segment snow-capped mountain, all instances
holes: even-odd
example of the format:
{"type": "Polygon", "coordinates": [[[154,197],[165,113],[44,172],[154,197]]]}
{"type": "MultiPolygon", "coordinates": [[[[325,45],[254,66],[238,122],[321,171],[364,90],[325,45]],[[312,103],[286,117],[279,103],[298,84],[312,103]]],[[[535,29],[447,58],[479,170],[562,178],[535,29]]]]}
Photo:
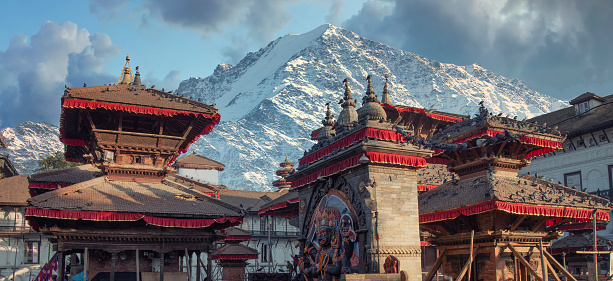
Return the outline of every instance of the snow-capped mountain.
{"type": "Polygon", "coordinates": [[[59,139],[59,128],[53,125],[46,123],[38,123],[27,121],[13,128],[6,128],[0,131],[0,133],[7,143],[7,149],[0,151],[0,153],[8,155],[11,162],[17,170],[19,174],[30,174],[39,167],[37,161],[55,153],[57,151],[63,151],[64,146],[59,139]]]}
{"type": "Polygon", "coordinates": [[[366,89],[366,76],[371,73],[375,90],[380,96],[385,80],[384,75],[389,74],[388,88],[394,104],[413,106],[467,115],[476,113],[479,102],[483,100],[487,108],[496,113],[504,112],[519,118],[531,117],[566,107],[566,102],[537,93],[518,79],[509,79],[495,74],[477,64],[462,66],[442,63],[366,39],[350,31],[329,25],[324,25],[310,32],[300,35],[288,35],[277,39],[255,53],[250,53],[235,66],[220,64],[211,76],[204,78],[192,78],[181,82],[178,92],[217,106],[223,120],[211,133],[193,146],[197,152],[227,164],[220,181],[232,188],[269,189],[279,162],[287,156],[295,163],[312,144],[309,138],[310,132],[319,127],[324,116],[325,103],[332,102],[335,115],[341,110],[340,106],[335,103],[341,99],[344,90],[342,80],[348,77],[354,98],[361,101],[366,89]]]}
{"type": "MultiPolygon", "coordinates": [[[[176,92],[216,105],[222,117],[221,122],[212,132],[192,145],[190,150],[223,163],[227,166],[220,176],[221,183],[233,189],[271,190],[278,164],[287,157],[295,163],[313,143],[310,139],[310,132],[321,125],[327,102],[332,102],[332,109],[336,117],[341,108],[337,104],[344,92],[343,79],[349,79],[354,98],[360,101],[366,90],[366,76],[371,74],[374,87],[379,96],[383,88],[385,74],[389,74],[388,86],[393,103],[467,115],[476,113],[479,102],[483,100],[486,107],[495,113],[501,112],[528,118],[565,107],[567,103],[535,92],[518,79],[509,79],[495,74],[477,64],[462,66],[442,63],[366,39],[350,31],[329,25],[325,25],[302,35],[288,35],[277,39],[258,51],[248,55],[236,65],[219,64],[211,76],[204,78],[191,78],[182,82],[176,92]]],[[[33,165],[17,163],[29,157],[19,155],[29,149],[12,148],[25,146],[13,145],[6,128],[4,133],[8,140],[11,159],[19,168],[33,165]]],[[[41,138],[55,138],[54,149],[61,150],[56,127],[54,136],[42,130],[41,138]]],[[[16,131],[26,122],[13,130],[18,143],[28,143],[27,133],[22,139],[16,131]]],[[[43,152],[39,158],[51,152],[43,152]]]]}

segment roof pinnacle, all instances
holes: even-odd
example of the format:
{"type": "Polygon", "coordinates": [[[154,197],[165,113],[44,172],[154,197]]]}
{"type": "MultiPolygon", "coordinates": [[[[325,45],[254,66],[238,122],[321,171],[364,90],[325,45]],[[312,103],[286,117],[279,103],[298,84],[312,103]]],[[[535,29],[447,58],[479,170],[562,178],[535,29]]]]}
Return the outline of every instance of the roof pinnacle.
{"type": "Polygon", "coordinates": [[[385,82],[381,100],[381,103],[392,105],[391,99],[389,95],[388,86],[388,81],[389,75],[387,74],[385,74],[385,82]]]}
{"type": "Polygon", "coordinates": [[[126,61],[122,70],[122,72],[118,80],[117,84],[128,84],[132,83],[134,79],[132,73],[130,62],[129,63],[130,59],[129,56],[126,56],[126,61]]]}

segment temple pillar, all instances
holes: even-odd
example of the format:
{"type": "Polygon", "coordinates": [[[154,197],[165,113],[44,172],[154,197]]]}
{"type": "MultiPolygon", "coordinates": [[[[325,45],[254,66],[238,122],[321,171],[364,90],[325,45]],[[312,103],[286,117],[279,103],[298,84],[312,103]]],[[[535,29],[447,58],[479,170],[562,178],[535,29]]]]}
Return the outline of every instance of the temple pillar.
{"type": "Polygon", "coordinates": [[[57,275],[57,280],[64,280],[65,278],[65,264],[64,259],[65,259],[63,251],[58,251],[57,254],[57,271],[56,269],[57,275]]]}
{"type": "Polygon", "coordinates": [[[110,281],[115,281],[115,274],[117,257],[117,253],[118,252],[115,251],[111,252],[111,257],[110,274],[110,281]]]}

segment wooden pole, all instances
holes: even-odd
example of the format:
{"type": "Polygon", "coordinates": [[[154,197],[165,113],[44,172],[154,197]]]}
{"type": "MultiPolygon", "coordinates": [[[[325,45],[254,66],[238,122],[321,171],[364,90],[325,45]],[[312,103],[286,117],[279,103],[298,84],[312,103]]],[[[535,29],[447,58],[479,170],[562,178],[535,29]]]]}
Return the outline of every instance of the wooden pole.
{"type": "Polygon", "coordinates": [[[575,277],[566,270],[566,268],[561,266],[546,250],[544,253],[547,258],[548,262],[552,264],[555,267],[562,272],[564,276],[572,281],[577,281],[575,277]]]}
{"type": "Polygon", "coordinates": [[[473,252],[474,234],[474,230],[471,230],[471,234],[470,247],[469,255],[470,259],[468,271],[468,279],[466,280],[470,281],[471,279],[471,275],[473,259],[473,252]]]}
{"type": "Polygon", "coordinates": [[[64,262],[64,252],[62,251],[58,251],[57,254],[57,270],[56,268],[57,275],[57,279],[55,280],[61,280],[63,281],[65,279],[64,268],[65,267],[64,262]]]}
{"type": "Polygon", "coordinates": [[[135,251],[136,259],[136,281],[140,281],[140,257],[139,250],[138,247],[135,251]]]}
{"type": "Polygon", "coordinates": [[[434,276],[435,276],[437,272],[439,267],[441,266],[443,259],[445,256],[447,252],[447,249],[444,249],[442,253],[441,252],[439,256],[437,259],[434,264],[431,268],[426,277],[423,281],[431,281],[434,276]]]}
{"type": "MultiPolygon", "coordinates": [[[[565,270],[567,268],[566,264],[566,260],[565,256],[566,258],[566,253],[562,253],[563,261],[563,266],[565,270]]],[[[568,281],[568,279],[565,275],[565,281],[568,281]]]]}
{"type": "Polygon", "coordinates": [[[196,265],[196,281],[200,281],[201,277],[201,271],[200,262],[201,264],[200,257],[201,253],[202,252],[198,251],[196,253],[197,257],[196,255],[197,260],[196,265]]]}
{"type": "Polygon", "coordinates": [[[466,263],[458,276],[457,275],[456,281],[461,281],[466,273],[469,267],[477,253],[480,246],[478,245],[474,252],[470,257],[469,255],[469,259],[466,263]]]}
{"type": "Polygon", "coordinates": [[[546,256],[545,258],[542,242],[542,240],[539,241],[539,246],[541,262],[541,268],[543,281],[548,279],[547,276],[548,276],[547,272],[546,261],[546,256]]]}
{"type": "Polygon", "coordinates": [[[543,279],[539,276],[538,275],[534,269],[529,263],[530,262],[526,261],[524,257],[510,244],[507,245],[507,246],[520,261],[524,267],[525,268],[529,271],[529,273],[533,275],[534,279],[535,279],[538,281],[542,281],[543,279]]]}
{"type": "MultiPolygon", "coordinates": [[[[597,244],[597,237],[596,218],[596,214],[597,210],[594,210],[593,213],[593,249],[594,251],[598,251],[597,244]]],[[[598,257],[597,253],[594,253],[593,257],[594,263],[594,272],[595,270],[594,279],[596,281],[598,281],[598,272],[599,274],[598,265],[598,257]]]]}
{"type": "MultiPolygon", "coordinates": [[[[115,281],[115,269],[117,257],[117,252],[112,252],[111,260],[110,275],[110,281],[115,281]]],[[[64,279],[59,279],[62,280],[64,279]]]]}
{"type": "MultiPolygon", "coordinates": [[[[160,258],[160,274],[159,281],[164,281],[164,252],[159,252],[160,258]]],[[[113,281],[112,279],[111,281],[113,281]]]]}
{"type": "Polygon", "coordinates": [[[83,258],[84,266],[83,276],[83,280],[87,281],[89,280],[88,276],[89,268],[89,252],[88,247],[85,247],[84,252],[83,258]]]}
{"type": "Polygon", "coordinates": [[[185,248],[185,263],[187,267],[187,270],[188,280],[191,281],[192,276],[191,271],[191,255],[189,253],[187,248],[185,248]]]}

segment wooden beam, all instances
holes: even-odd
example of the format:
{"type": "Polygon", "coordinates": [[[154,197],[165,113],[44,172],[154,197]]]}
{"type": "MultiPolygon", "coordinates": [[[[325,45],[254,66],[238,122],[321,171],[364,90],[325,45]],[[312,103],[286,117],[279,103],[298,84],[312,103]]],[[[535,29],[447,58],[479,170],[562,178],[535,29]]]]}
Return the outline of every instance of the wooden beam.
{"type": "Polygon", "coordinates": [[[424,229],[424,230],[429,232],[435,235],[439,236],[443,235],[443,233],[439,231],[433,229],[429,227],[424,225],[420,225],[420,228],[424,229]]]}
{"type": "Polygon", "coordinates": [[[547,266],[549,271],[556,281],[561,281],[560,277],[557,274],[552,266],[549,262],[546,262],[547,266]]]}
{"type": "Polygon", "coordinates": [[[474,260],[474,255],[477,255],[473,253],[474,237],[474,230],[472,230],[471,233],[470,248],[469,257],[471,257],[471,262],[469,263],[468,272],[468,276],[467,280],[471,281],[472,263],[473,263],[472,260],[474,260]]]}
{"type": "Polygon", "coordinates": [[[568,218],[564,218],[566,219],[563,219],[558,222],[553,224],[553,225],[546,227],[547,232],[548,231],[552,231],[559,227],[560,226],[567,223],[572,221],[574,219],[568,218]]]}
{"type": "MultiPolygon", "coordinates": [[[[461,281],[468,270],[470,265],[471,265],[478,252],[479,247],[479,244],[473,252],[472,256],[469,256],[469,258],[462,269],[460,273],[456,279],[456,281],[461,281]]],[[[537,281],[541,281],[543,280],[539,280],[537,281]]]]}
{"type": "Polygon", "coordinates": [[[533,232],[538,230],[539,229],[545,224],[548,219],[551,219],[547,217],[544,217],[542,218],[533,226],[531,230],[533,231],[533,232]]]}
{"type": "Polygon", "coordinates": [[[507,245],[507,246],[518,259],[524,267],[528,269],[528,270],[534,277],[537,281],[543,281],[543,279],[539,276],[538,275],[536,271],[522,255],[510,244],[507,245]]]}
{"type": "Polygon", "coordinates": [[[443,259],[445,256],[447,252],[447,249],[444,249],[442,253],[439,256],[431,268],[426,277],[423,281],[431,281],[432,279],[435,275],[442,263],[443,259]]]}
{"type": "Polygon", "coordinates": [[[572,281],[577,281],[576,278],[561,265],[546,251],[544,251],[544,254],[550,264],[551,264],[559,270],[560,270],[565,277],[572,281]]]}
{"type": "Polygon", "coordinates": [[[470,227],[470,228],[473,232],[478,230],[478,229],[477,225],[476,225],[469,220],[471,219],[466,216],[462,215],[461,214],[458,218],[459,220],[470,227]]]}
{"type": "Polygon", "coordinates": [[[513,231],[517,229],[517,227],[528,217],[525,215],[521,215],[520,217],[516,219],[514,223],[508,228],[511,231],[513,231]]]}
{"type": "Polygon", "coordinates": [[[451,227],[453,226],[448,225],[446,221],[441,221],[437,222],[437,225],[441,226],[442,228],[450,234],[455,234],[457,233],[455,229],[455,228],[451,227]]]}

